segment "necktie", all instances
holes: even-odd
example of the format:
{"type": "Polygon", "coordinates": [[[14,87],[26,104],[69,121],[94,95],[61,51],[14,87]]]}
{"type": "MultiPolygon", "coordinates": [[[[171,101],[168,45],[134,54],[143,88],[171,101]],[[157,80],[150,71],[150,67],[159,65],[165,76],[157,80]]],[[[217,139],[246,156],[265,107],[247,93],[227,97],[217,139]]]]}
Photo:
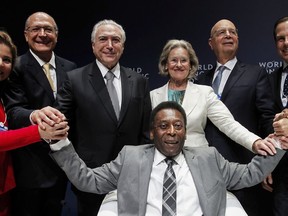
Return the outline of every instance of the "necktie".
{"type": "Polygon", "coordinates": [[[163,191],[162,210],[162,216],[176,216],[176,177],[173,169],[172,166],[174,162],[174,160],[172,159],[166,158],[165,161],[167,164],[168,165],[164,175],[163,186],[163,191]]]}
{"type": "Polygon", "coordinates": [[[52,90],[55,91],[54,83],[53,82],[50,71],[50,65],[49,63],[45,63],[43,66],[44,71],[49,82],[52,90]]]}
{"type": "MultiPolygon", "coordinates": [[[[282,71],[284,72],[281,72],[286,74],[286,76],[283,87],[283,91],[282,98],[284,98],[288,99],[288,67],[287,67],[282,71]]],[[[285,108],[286,106],[287,108],[288,104],[287,102],[285,108]]]]}
{"type": "Polygon", "coordinates": [[[224,70],[226,67],[226,66],[221,65],[218,69],[218,73],[214,80],[214,82],[212,84],[212,88],[213,88],[215,93],[219,96],[218,92],[220,83],[221,82],[222,74],[224,70]]]}
{"type": "Polygon", "coordinates": [[[113,83],[113,80],[115,76],[111,71],[108,71],[105,76],[105,77],[107,81],[106,85],[112,102],[114,109],[115,112],[118,120],[119,117],[119,113],[120,109],[119,104],[117,93],[115,87],[113,83]]]}

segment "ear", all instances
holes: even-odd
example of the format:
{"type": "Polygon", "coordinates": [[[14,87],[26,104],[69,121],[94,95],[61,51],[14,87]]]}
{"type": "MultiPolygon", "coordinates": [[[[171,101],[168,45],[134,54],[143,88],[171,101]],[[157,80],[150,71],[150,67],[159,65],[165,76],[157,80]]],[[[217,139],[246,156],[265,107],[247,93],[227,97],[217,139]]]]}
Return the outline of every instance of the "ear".
{"type": "Polygon", "coordinates": [[[150,131],[150,140],[154,140],[154,135],[153,131],[150,131]]]}
{"type": "Polygon", "coordinates": [[[212,41],[212,39],[210,37],[208,40],[209,47],[210,45],[211,50],[213,50],[212,41]]]}

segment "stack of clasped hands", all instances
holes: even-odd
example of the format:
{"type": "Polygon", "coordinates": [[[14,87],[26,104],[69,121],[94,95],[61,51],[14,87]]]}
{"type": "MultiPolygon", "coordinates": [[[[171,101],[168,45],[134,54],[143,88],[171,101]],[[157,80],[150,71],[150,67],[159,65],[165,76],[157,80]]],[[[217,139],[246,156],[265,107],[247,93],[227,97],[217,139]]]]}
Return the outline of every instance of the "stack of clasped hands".
{"type": "Polygon", "coordinates": [[[268,137],[273,137],[281,146],[282,149],[288,149],[288,109],[286,108],[280,113],[276,114],[274,119],[273,122],[274,134],[273,134],[268,137]]]}
{"type": "MultiPolygon", "coordinates": [[[[274,118],[273,123],[274,133],[269,135],[266,139],[266,140],[269,139],[272,143],[273,141],[274,146],[280,148],[284,149],[288,149],[288,109],[284,109],[281,113],[277,113],[274,118]]],[[[262,183],[262,187],[267,190],[271,192],[273,191],[273,179],[271,173],[262,183]]]]}
{"type": "Polygon", "coordinates": [[[41,134],[45,133],[46,141],[50,143],[53,143],[63,139],[67,139],[68,133],[69,128],[68,123],[64,114],[63,114],[58,110],[52,107],[48,106],[43,108],[42,109],[33,111],[31,115],[31,121],[39,126],[39,133],[41,134]]]}

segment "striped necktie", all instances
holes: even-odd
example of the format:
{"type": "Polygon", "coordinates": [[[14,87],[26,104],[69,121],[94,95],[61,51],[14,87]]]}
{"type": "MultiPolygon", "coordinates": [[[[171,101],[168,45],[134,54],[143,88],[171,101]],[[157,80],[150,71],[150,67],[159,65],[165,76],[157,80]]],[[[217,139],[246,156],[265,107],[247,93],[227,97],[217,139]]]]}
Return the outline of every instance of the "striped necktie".
{"type": "Polygon", "coordinates": [[[164,175],[163,186],[163,191],[162,210],[162,216],[176,216],[176,177],[174,171],[172,167],[174,162],[174,160],[169,158],[166,158],[165,161],[167,164],[168,165],[164,175]]]}

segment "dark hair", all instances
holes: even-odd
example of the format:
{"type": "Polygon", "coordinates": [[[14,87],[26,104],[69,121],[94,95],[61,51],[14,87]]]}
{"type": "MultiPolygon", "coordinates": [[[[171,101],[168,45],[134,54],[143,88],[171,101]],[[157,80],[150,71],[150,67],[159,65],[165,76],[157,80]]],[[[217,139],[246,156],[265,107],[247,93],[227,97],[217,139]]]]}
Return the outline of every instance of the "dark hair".
{"type": "Polygon", "coordinates": [[[4,31],[0,31],[0,44],[4,44],[10,48],[10,51],[12,55],[12,69],[14,66],[17,55],[17,47],[16,47],[8,33],[4,31]]]}
{"type": "Polygon", "coordinates": [[[277,20],[274,25],[273,32],[273,36],[276,43],[276,29],[279,24],[284,22],[288,21],[288,16],[284,16],[286,17],[282,17],[277,20]]]}
{"type": "Polygon", "coordinates": [[[187,119],[185,111],[181,105],[176,102],[172,101],[164,101],[159,104],[152,110],[150,118],[150,129],[152,130],[154,126],[155,117],[158,112],[164,109],[174,109],[178,111],[182,114],[184,121],[185,127],[186,129],[187,119]]]}

